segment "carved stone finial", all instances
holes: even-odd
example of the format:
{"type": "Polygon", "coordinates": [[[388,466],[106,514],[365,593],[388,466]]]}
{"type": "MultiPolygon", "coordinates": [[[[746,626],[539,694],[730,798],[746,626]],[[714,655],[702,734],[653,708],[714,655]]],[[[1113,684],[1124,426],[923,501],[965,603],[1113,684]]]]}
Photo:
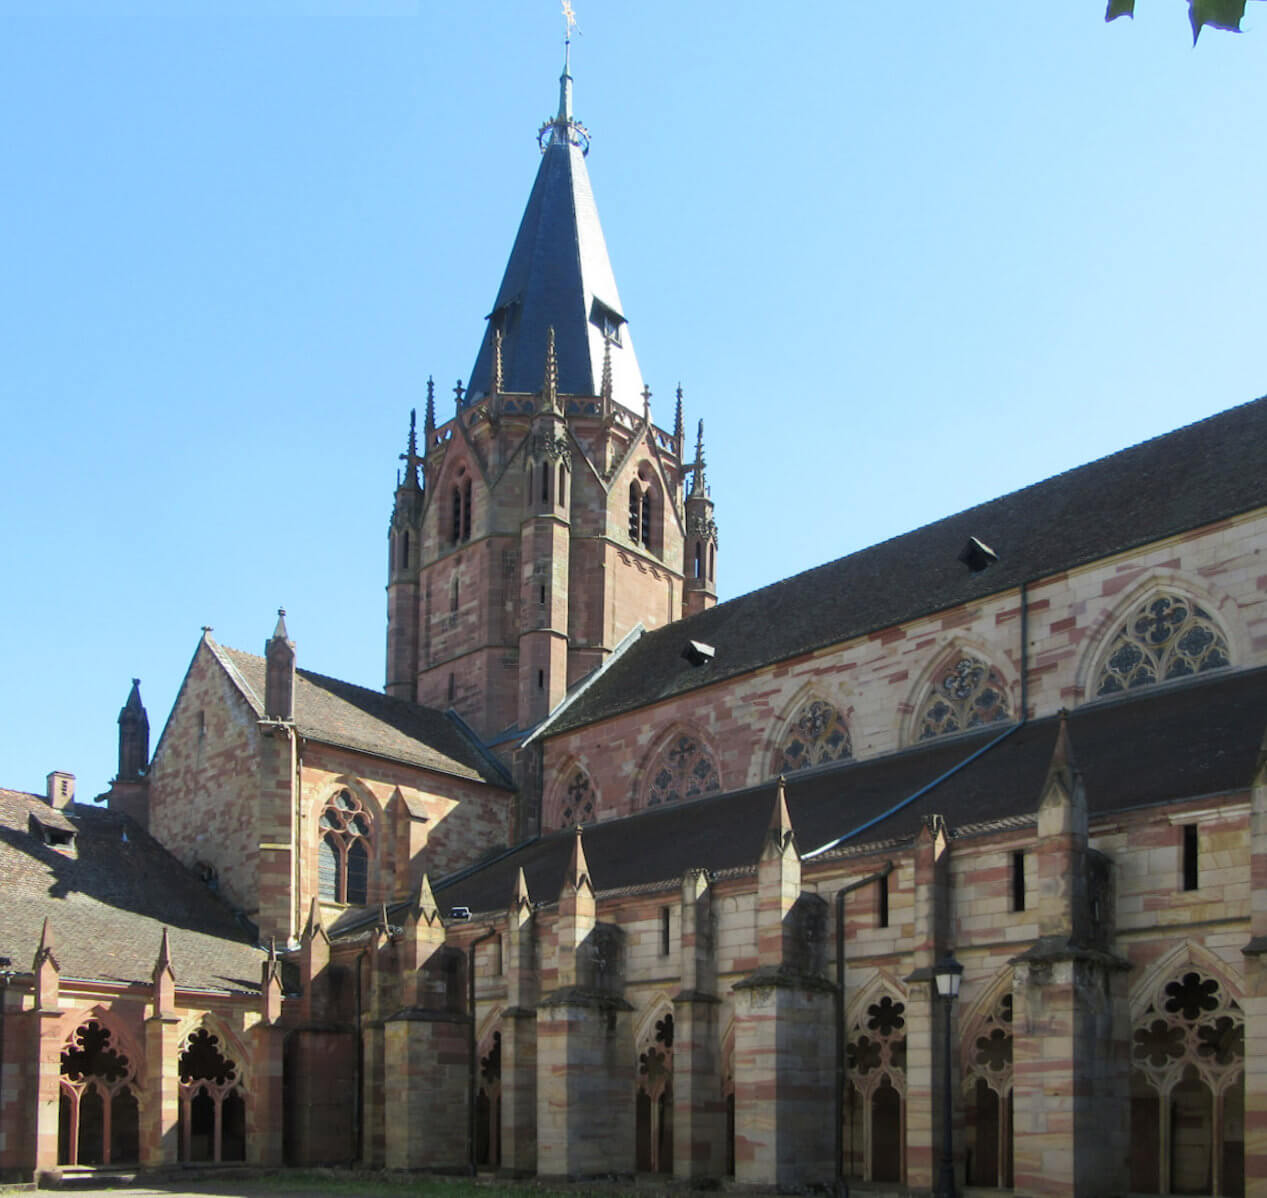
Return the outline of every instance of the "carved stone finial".
{"type": "Polygon", "coordinates": [[[652,392],[649,386],[645,384],[641,394],[644,405],[644,411],[643,416],[645,421],[650,424],[650,403],[652,392]]]}
{"type": "Polygon", "coordinates": [[[456,400],[456,405],[459,410],[461,409],[465,392],[461,379],[458,379],[453,390],[456,400]]]}
{"type": "Polygon", "coordinates": [[[707,498],[709,494],[705,471],[706,467],[704,447],[704,423],[702,419],[698,423],[696,454],[692,478],[690,496],[698,495],[707,498]]]}
{"type": "Polygon", "coordinates": [[[676,409],[675,414],[674,437],[680,461],[683,446],[684,431],[683,422],[683,390],[679,381],[676,391],[676,409]]]}
{"type": "MultiPolygon", "coordinates": [[[[419,473],[418,469],[420,460],[417,450],[416,425],[416,409],[411,409],[406,452],[398,456],[406,463],[403,484],[410,489],[417,489],[419,485],[419,473]]],[[[400,484],[398,473],[398,486],[400,484]]]]}
{"type": "Polygon", "coordinates": [[[434,397],[434,378],[429,375],[427,383],[427,399],[424,422],[424,449],[430,449],[431,436],[436,428],[434,397]]]}

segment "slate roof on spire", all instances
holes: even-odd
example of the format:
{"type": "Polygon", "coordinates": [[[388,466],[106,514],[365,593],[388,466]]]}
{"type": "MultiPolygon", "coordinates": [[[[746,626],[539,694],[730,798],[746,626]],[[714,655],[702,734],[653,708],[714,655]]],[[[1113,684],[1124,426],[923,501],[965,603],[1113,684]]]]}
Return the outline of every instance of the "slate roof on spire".
{"type": "Polygon", "coordinates": [[[555,327],[559,393],[598,396],[601,382],[605,332],[614,336],[612,357],[614,400],[633,409],[643,384],[608,255],[585,163],[588,138],[571,116],[571,78],[566,62],[560,82],[559,111],[541,130],[542,158],[472,372],[468,404],[481,398],[491,376],[494,330],[502,329],[503,388],[509,392],[534,393],[539,389],[548,327],[555,327]]]}

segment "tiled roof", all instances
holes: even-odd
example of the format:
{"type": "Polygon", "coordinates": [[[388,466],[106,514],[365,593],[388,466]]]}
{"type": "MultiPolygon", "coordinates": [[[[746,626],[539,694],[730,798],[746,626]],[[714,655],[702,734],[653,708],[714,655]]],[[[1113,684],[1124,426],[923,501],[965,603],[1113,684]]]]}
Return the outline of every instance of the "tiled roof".
{"type": "Polygon", "coordinates": [[[118,983],[149,982],[165,928],[169,928],[174,972],[179,987],[227,991],[258,990],[262,954],[224,902],[125,816],[106,810],[76,805],[56,814],[40,796],[0,789],[0,876],[3,880],[3,902],[0,906],[0,956],[7,956],[18,973],[30,970],[45,916],[50,916],[55,951],[62,977],[118,983]],[[72,828],[77,832],[74,856],[47,844],[28,827],[32,816],[52,826],[72,828]]]}
{"type": "MultiPolygon", "coordinates": [[[[901,843],[915,835],[925,814],[943,814],[952,831],[1012,825],[1036,812],[1060,723],[1054,716],[1019,726],[969,765],[961,764],[1010,727],[1001,724],[966,735],[943,738],[877,758],[791,775],[786,782],[788,808],[802,855],[844,836],[848,844],[901,843]],[[946,778],[899,811],[893,808],[949,773],[946,778]]],[[[1083,775],[1091,815],[1243,790],[1251,785],[1267,720],[1267,669],[1222,673],[1088,704],[1070,713],[1068,727],[1075,767],[1083,775]]],[[[584,847],[593,883],[599,893],[678,879],[689,868],[729,871],[755,865],[774,805],[775,782],[642,813],[585,828],[584,847]]],[[[501,911],[508,906],[517,869],[523,867],[533,901],[555,901],[571,854],[571,831],[544,836],[487,865],[435,886],[443,910],[462,905],[474,911],[501,911]]]]}
{"type": "Polygon", "coordinates": [[[1230,410],[719,605],[645,635],[555,719],[548,733],[556,734],[821,648],[944,610],[1267,504],[1267,397],[1230,410]],[[957,557],[971,536],[980,539],[998,555],[997,563],[974,575],[957,557]],[[714,645],[717,655],[705,665],[694,667],[680,656],[687,639],[714,645]]]}
{"type": "MultiPolygon", "coordinates": [[[[510,789],[510,781],[497,762],[443,712],[302,669],[297,669],[294,699],[295,725],[301,734],[313,740],[427,768],[459,777],[510,789]]],[[[215,653],[259,719],[264,717],[265,667],[264,658],[219,645],[207,637],[207,645],[215,653]]]]}
{"type": "MultiPolygon", "coordinates": [[[[581,147],[561,138],[551,141],[544,151],[492,311],[503,314],[503,389],[508,392],[538,392],[544,379],[548,328],[554,328],[560,394],[594,396],[599,391],[604,353],[603,331],[593,319],[595,302],[623,321],[623,313],[581,147]]],[[[614,398],[628,409],[641,410],[642,380],[627,325],[622,325],[611,349],[614,398]]],[[[469,382],[469,403],[489,390],[495,321],[488,321],[469,382]]]]}

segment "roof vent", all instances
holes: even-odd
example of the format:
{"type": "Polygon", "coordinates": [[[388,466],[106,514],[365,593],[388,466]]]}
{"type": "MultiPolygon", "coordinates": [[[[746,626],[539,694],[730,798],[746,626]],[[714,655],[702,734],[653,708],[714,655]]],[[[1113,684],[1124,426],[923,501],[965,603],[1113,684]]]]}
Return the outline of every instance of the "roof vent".
{"type": "Polygon", "coordinates": [[[977,538],[970,536],[965,545],[958,556],[958,560],[965,564],[973,574],[979,573],[998,561],[998,556],[992,549],[977,538]]]}
{"type": "Polygon", "coordinates": [[[682,652],[682,657],[688,661],[692,666],[698,667],[714,659],[716,650],[713,646],[702,642],[692,640],[687,642],[682,652]]]}

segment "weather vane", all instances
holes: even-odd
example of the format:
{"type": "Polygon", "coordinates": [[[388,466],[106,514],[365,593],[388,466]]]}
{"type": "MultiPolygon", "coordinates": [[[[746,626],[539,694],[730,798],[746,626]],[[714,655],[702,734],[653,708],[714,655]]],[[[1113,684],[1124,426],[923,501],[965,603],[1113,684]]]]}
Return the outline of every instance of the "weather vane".
{"type": "Polygon", "coordinates": [[[570,40],[572,32],[576,25],[576,20],[574,10],[569,0],[562,0],[562,15],[564,16],[566,28],[565,35],[566,39],[570,40]]]}

